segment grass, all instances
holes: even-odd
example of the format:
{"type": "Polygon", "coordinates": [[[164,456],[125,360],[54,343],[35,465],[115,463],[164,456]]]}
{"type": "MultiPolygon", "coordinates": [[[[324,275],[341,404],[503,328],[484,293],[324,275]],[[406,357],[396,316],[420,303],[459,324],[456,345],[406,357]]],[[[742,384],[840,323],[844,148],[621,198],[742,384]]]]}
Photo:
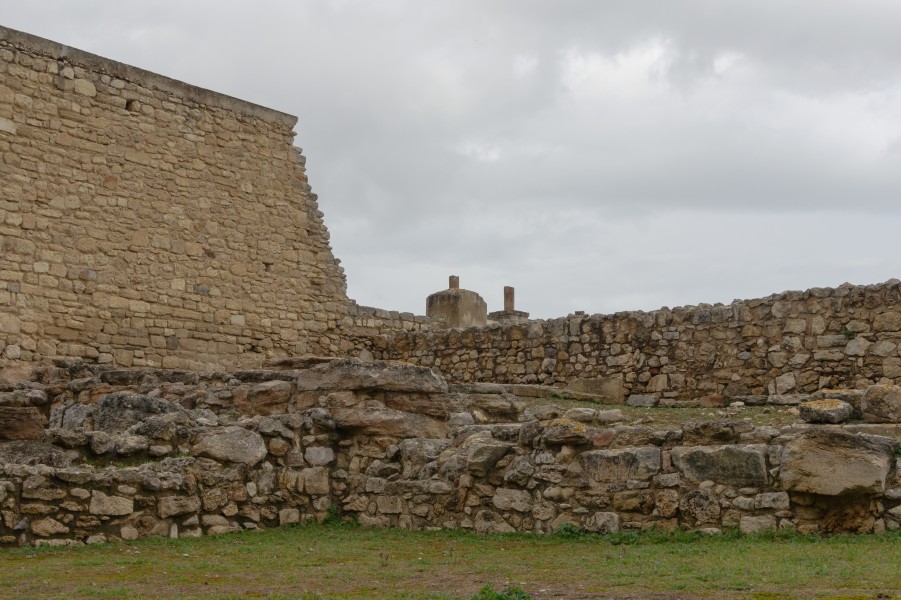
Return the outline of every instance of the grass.
{"type": "Polygon", "coordinates": [[[715,536],[684,532],[623,533],[599,538],[569,528],[554,536],[519,534],[486,537],[457,531],[423,532],[364,528],[347,525],[311,525],[267,531],[182,540],[150,539],[137,542],[73,548],[12,549],[0,551],[0,598],[238,598],[371,598],[375,599],[534,598],[760,598],[901,598],[901,534],[894,532],[877,536],[840,536],[824,538],[777,532],[747,537],[731,532],[715,536]]]}
{"type": "Polygon", "coordinates": [[[556,405],[564,410],[571,408],[589,408],[603,410],[620,409],[625,419],[623,424],[629,425],[644,424],[650,426],[679,426],[689,421],[708,421],[724,419],[749,419],[754,425],[779,427],[797,422],[799,417],[788,410],[789,406],[748,406],[737,409],[708,407],[633,407],[626,405],[603,405],[590,401],[572,399],[557,395],[547,399],[531,398],[521,398],[529,406],[537,406],[556,405]]]}

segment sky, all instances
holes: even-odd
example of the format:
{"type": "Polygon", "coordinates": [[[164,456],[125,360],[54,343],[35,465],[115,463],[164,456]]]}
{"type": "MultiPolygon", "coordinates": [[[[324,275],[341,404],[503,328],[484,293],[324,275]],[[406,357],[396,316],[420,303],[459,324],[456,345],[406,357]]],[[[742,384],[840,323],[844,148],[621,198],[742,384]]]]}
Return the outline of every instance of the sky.
{"type": "Polygon", "coordinates": [[[307,173],[331,234],[331,245],[346,271],[349,296],[363,305],[424,314],[426,295],[446,288],[448,274],[460,275],[462,287],[482,294],[490,311],[502,309],[504,285],[516,287],[516,308],[541,318],[732,301],[788,290],[881,282],[901,275],[901,3],[891,0],[602,1],[598,0],[331,0],[257,1],[0,0],[0,24],[298,116],[295,142],[307,156],[307,173]]]}

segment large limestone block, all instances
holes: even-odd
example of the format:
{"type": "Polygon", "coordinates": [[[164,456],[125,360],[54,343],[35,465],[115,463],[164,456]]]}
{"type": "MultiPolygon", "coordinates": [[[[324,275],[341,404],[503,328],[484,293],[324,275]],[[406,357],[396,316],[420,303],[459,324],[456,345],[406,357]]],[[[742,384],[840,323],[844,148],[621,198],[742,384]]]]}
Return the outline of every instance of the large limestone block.
{"type": "Polygon", "coordinates": [[[371,435],[382,435],[403,438],[445,438],[449,430],[445,424],[430,418],[393,409],[378,407],[367,408],[335,409],[332,413],[336,428],[356,434],[371,435]]]}
{"type": "Polygon", "coordinates": [[[882,493],[886,487],[886,479],[890,470],[897,442],[885,437],[849,433],[831,429],[813,429],[805,432],[785,444],[782,451],[780,475],[782,490],[833,496],[852,494],[882,493]]]}
{"type": "Polygon", "coordinates": [[[569,381],[565,387],[565,391],[595,395],[605,399],[610,403],[619,404],[623,404],[625,400],[625,392],[623,376],[621,374],[610,377],[590,378],[579,378],[569,381]]]}
{"type": "Polygon", "coordinates": [[[253,466],[260,462],[268,454],[262,437],[256,432],[236,426],[230,426],[219,429],[214,429],[202,435],[192,449],[194,454],[222,461],[240,463],[253,466]]]}
{"type": "Polygon", "coordinates": [[[864,419],[870,422],[883,423],[901,423],[901,386],[893,385],[873,385],[867,389],[861,401],[860,408],[864,419]]]}
{"type": "Polygon", "coordinates": [[[677,447],[672,450],[673,464],[689,479],[696,482],[710,481],[735,486],[762,486],[767,483],[766,454],[767,447],[763,445],[726,445],[720,446],[677,447]]]}
{"type": "Polygon", "coordinates": [[[448,391],[446,380],[431,369],[398,362],[380,361],[364,362],[359,359],[345,359],[322,364],[300,372],[297,377],[296,383],[298,391],[351,390],[377,390],[403,392],[443,393],[448,391]]]}
{"type": "Polygon", "coordinates": [[[30,407],[0,406],[0,441],[25,440],[44,440],[44,425],[46,420],[36,407],[30,407]]]}
{"type": "Polygon", "coordinates": [[[661,465],[661,453],[659,448],[651,446],[638,447],[610,450],[600,450],[585,452],[580,455],[579,459],[585,475],[589,481],[603,483],[622,482],[635,479],[648,479],[660,471],[661,465]]]}

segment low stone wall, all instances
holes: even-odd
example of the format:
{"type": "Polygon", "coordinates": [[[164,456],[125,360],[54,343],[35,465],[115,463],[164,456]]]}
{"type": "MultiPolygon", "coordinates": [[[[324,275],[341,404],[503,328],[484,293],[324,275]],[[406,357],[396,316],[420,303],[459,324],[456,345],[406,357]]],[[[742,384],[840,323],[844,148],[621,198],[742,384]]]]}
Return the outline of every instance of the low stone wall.
{"type": "Polygon", "coordinates": [[[41,439],[0,442],[0,544],[78,544],[155,535],[181,537],[276,526],[326,517],[331,511],[368,525],[414,528],[463,528],[483,532],[550,532],[566,524],[593,532],[685,527],[711,530],[735,526],[746,532],[782,527],[804,532],[833,531],[875,532],[901,527],[901,483],[897,456],[899,425],[873,425],[758,427],[739,419],[661,427],[623,423],[619,410],[528,405],[499,386],[450,387],[435,372],[410,366],[340,360],[301,370],[243,372],[202,375],[180,371],[117,371],[45,369],[32,381],[6,387],[2,404],[37,409],[49,420],[41,439]]]}
{"type": "Polygon", "coordinates": [[[392,311],[350,303],[346,310],[346,314],[337,322],[338,333],[341,339],[339,343],[340,354],[344,356],[358,356],[364,351],[372,353],[375,339],[381,336],[389,336],[403,332],[415,332],[426,331],[444,326],[443,320],[404,312],[392,311]]]}
{"type": "Polygon", "coordinates": [[[536,383],[557,384],[583,379],[623,377],[624,394],[655,394],[658,398],[687,400],[714,394],[733,396],[816,392],[820,388],[862,388],[878,382],[893,383],[901,382],[901,282],[893,280],[878,285],[825,288],[786,292],[761,299],[736,301],[729,305],[703,305],[644,312],[626,312],[609,315],[580,315],[519,325],[457,330],[431,330],[382,336],[373,341],[375,357],[402,361],[439,369],[452,382],[536,383]]]}

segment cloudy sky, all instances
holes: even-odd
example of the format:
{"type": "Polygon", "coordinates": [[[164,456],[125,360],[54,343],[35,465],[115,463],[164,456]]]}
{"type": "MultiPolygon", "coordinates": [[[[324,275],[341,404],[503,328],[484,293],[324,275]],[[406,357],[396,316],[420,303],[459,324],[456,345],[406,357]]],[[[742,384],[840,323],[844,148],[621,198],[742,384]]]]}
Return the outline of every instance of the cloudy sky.
{"type": "Polygon", "coordinates": [[[362,304],[423,314],[426,294],[446,288],[448,274],[459,274],[462,286],[480,292],[492,310],[501,309],[503,285],[516,286],[517,307],[543,319],[580,311],[601,313],[757,297],[788,289],[880,282],[901,274],[901,3],[891,0],[604,1],[596,0],[337,0],[253,1],[0,0],[1,24],[299,116],[296,142],[308,158],[308,173],[348,279],[349,295],[362,304]]]}

